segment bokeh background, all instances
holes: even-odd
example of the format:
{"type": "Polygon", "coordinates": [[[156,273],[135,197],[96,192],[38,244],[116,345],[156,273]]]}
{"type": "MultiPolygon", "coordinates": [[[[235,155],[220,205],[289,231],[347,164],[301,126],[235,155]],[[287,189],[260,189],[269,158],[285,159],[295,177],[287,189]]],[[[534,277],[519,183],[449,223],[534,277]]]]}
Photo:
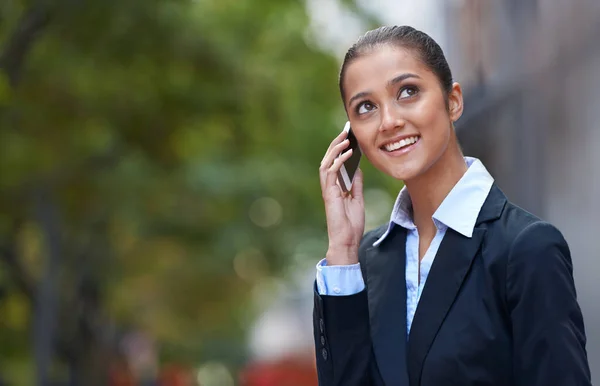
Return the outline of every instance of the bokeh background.
{"type": "MultiPolygon", "coordinates": [[[[600,374],[600,257],[597,246],[600,210],[600,3],[596,0],[134,0],[3,0],[0,4],[0,385],[92,385],[316,386],[311,320],[313,267],[324,255],[327,243],[317,170],[326,147],[346,121],[337,88],[337,73],[345,50],[365,30],[384,24],[410,24],[431,34],[445,50],[455,77],[465,87],[466,111],[457,128],[465,153],[481,158],[511,200],[560,227],[571,246],[578,292],[587,327],[589,359],[593,374],[600,374]]],[[[400,185],[362,162],[366,177],[367,229],[386,221],[400,185]]]]}

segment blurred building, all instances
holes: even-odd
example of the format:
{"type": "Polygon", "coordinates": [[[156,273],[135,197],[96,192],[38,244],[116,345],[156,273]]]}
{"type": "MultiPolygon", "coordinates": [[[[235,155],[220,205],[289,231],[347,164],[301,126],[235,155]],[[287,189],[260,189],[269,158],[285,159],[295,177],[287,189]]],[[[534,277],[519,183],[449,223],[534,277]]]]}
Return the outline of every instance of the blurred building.
{"type": "MultiPolygon", "coordinates": [[[[375,2],[359,1],[359,5],[381,20],[382,24],[408,24],[425,31],[440,43],[448,58],[455,79],[462,84],[465,95],[465,113],[456,127],[465,153],[482,159],[502,189],[513,202],[559,227],[571,247],[577,291],[585,319],[588,342],[588,355],[593,376],[600,374],[600,308],[594,299],[599,290],[600,258],[593,243],[600,226],[600,151],[600,88],[600,0],[430,0],[418,2],[394,0],[382,0],[375,2]]],[[[344,37],[355,36],[354,29],[331,27],[344,37]]],[[[323,14],[323,20],[339,20],[338,11],[323,14]]],[[[347,41],[338,37],[336,47],[347,47],[347,41]]],[[[326,3],[340,3],[333,0],[326,3]]]]}
{"type": "Polygon", "coordinates": [[[600,2],[593,0],[572,0],[567,2],[555,0],[459,0],[446,3],[446,51],[456,79],[463,84],[465,91],[465,112],[457,128],[465,153],[482,159],[508,197],[519,205],[558,226],[570,244],[578,293],[585,319],[588,338],[588,352],[593,374],[600,374],[600,311],[595,298],[600,288],[597,281],[600,265],[595,238],[600,228],[600,152],[600,43],[600,2]]]}

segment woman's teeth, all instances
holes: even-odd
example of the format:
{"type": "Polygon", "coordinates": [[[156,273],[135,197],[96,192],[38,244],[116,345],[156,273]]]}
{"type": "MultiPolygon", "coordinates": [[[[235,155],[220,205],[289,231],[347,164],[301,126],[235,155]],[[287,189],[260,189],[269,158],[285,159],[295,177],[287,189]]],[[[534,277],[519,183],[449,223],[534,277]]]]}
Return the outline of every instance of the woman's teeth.
{"type": "Polygon", "coordinates": [[[415,137],[411,137],[403,139],[397,142],[391,143],[384,146],[385,150],[389,152],[391,152],[413,144],[417,142],[419,138],[418,136],[413,136],[415,137]]]}

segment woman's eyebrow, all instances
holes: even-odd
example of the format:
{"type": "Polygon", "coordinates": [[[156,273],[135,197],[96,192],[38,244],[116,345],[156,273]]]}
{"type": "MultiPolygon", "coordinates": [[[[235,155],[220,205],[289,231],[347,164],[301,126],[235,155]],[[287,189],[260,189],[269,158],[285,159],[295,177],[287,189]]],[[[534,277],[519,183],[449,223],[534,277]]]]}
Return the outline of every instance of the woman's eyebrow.
{"type": "Polygon", "coordinates": [[[354,100],[362,98],[370,95],[371,93],[370,91],[366,91],[364,92],[360,92],[351,97],[348,102],[348,106],[350,106],[354,100]]]}
{"type": "MultiPolygon", "coordinates": [[[[421,77],[416,74],[410,73],[405,73],[400,75],[399,75],[389,81],[388,82],[388,87],[390,87],[405,80],[410,78],[414,78],[421,79],[421,77]]],[[[369,91],[363,91],[365,92],[360,92],[351,97],[348,102],[348,106],[352,105],[352,104],[354,100],[369,96],[372,93],[369,91]]]]}
{"type": "Polygon", "coordinates": [[[398,76],[397,76],[389,81],[388,82],[388,87],[392,86],[407,79],[412,78],[416,78],[421,79],[420,76],[417,75],[412,73],[405,73],[398,76]]]}

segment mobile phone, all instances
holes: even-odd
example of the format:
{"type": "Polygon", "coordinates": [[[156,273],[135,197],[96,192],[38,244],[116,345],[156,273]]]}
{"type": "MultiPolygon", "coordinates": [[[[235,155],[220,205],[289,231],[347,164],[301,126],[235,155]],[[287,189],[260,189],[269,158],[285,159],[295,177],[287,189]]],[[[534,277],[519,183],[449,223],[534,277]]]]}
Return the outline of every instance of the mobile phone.
{"type": "Polygon", "coordinates": [[[346,122],[343,130],[348,133],[347,138],[349,141],[349,146],[344,150],[347,151],[352,148],[353,152],[349,159],[343,163],[338,173],[338,181],[343,191],[347,192],[351,190],[353,180],[359,165],[362,154],[362,152],[359,146],[356,138],[353,133],[349,122],[346,122]]]}

